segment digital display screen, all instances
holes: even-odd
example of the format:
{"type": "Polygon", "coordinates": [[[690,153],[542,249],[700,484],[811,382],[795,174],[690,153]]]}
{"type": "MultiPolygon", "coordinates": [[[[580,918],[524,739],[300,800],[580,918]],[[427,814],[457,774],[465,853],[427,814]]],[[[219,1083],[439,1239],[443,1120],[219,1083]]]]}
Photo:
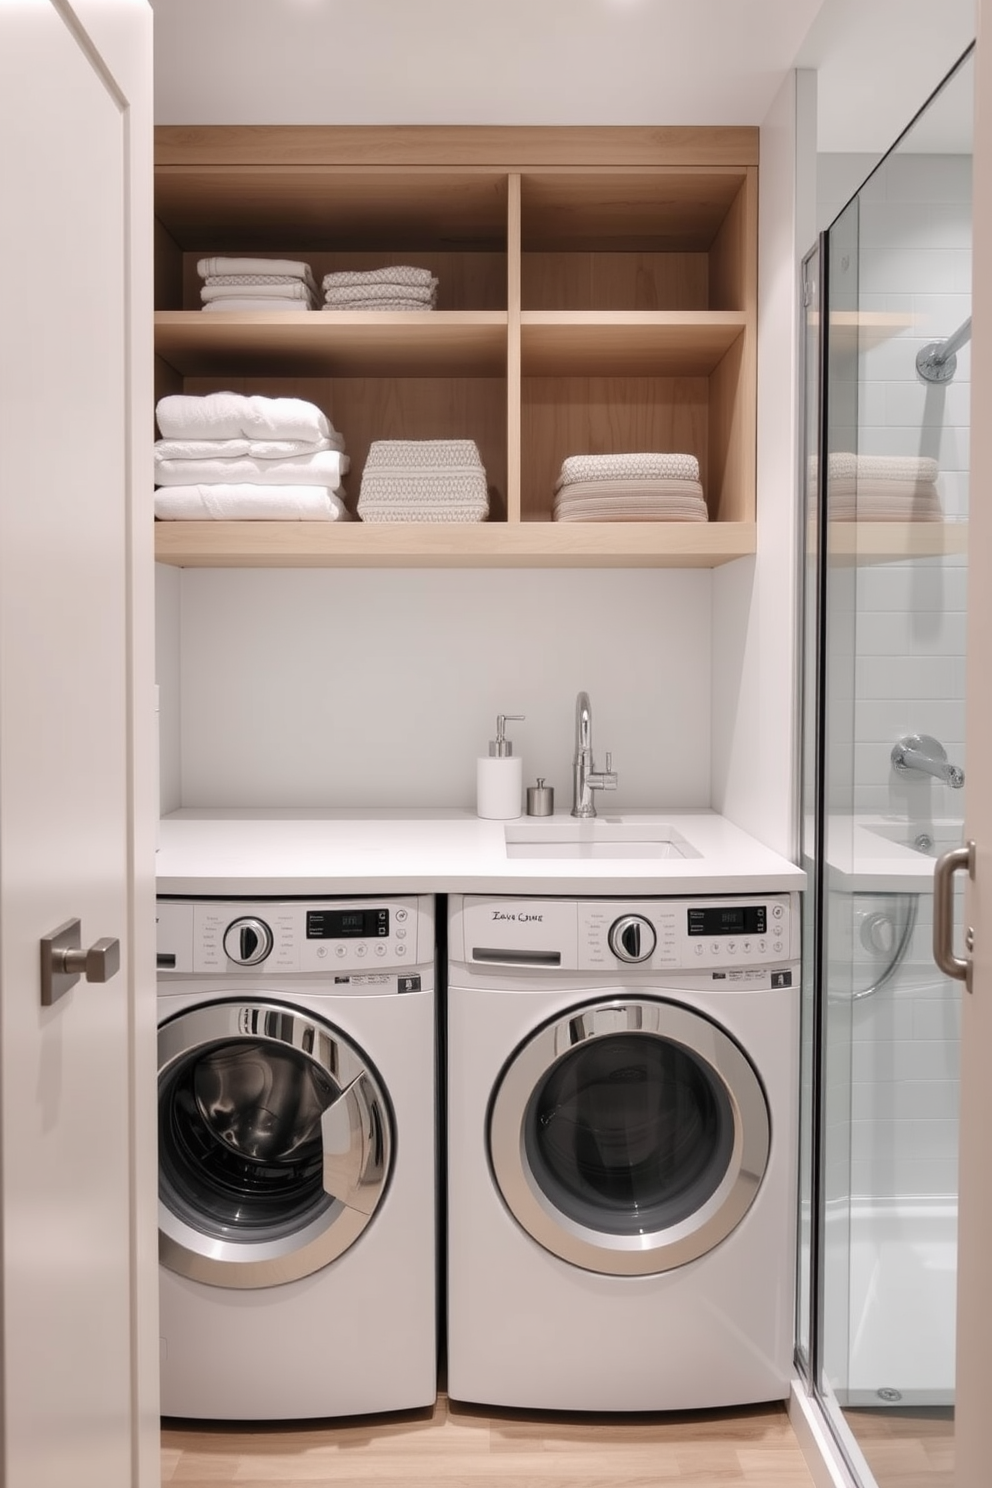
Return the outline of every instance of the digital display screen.
{"type": "Polygon", "coordinates": [[[389,933],[389,909],[375,907],[341,910],[313,910],[307,912],[306,939],[328,940],[367,937],[387,937],[389,933]]]}
{"type": "Polygon", "coordinates": [[[706,908],[691,908],[687,911],[688,931],[689,936],[754,935],[763,935],[767,933],[767,907],[763,905],[732,905],[706,908]]]}

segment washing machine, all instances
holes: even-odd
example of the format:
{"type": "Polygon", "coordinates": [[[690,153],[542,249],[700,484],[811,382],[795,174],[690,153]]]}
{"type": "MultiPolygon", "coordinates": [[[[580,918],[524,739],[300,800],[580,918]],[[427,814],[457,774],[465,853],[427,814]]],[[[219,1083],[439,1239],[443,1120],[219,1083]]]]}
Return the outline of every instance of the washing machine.
{"type": "Polygon", "coordinates": [[[343,899],[158,900],[159,1212],[162,1413],[169,1416],[251,1420],[328,1417],[422,1407],[436,1400],[437,1290],[435,927],[432,897],[386,895],[343,899]]]}
{"type": "Polygon", "coordinates": [[[452,896],[449,900],[447,1151],[448,1392],[456,1400],[520,1408],[604,1411],[662,1411],[731,1406],[786,1397],[792,1370],[798,1102],[799,916],[796,894],[626,900],[452,896]]]}

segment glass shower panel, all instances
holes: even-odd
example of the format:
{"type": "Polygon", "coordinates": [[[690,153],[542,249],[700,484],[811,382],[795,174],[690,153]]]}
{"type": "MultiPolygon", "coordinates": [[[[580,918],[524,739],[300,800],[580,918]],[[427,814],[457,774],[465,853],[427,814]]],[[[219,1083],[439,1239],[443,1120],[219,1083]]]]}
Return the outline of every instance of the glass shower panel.
{"type": "MultiPolygon", "coordinates": [[[[804,772],[817,772],[820,840],[804,828],[804,856],[815,860],[818,906],[815,1212],[812,1326],[800,1313],[800,1358],[804,1329],[813,1336],[814,1381],[852,1465],[866,1483],[901,1484],[891,1441],[900,1437],[918,1457],[914,1482],[950,1483],[953,1449],[959,986],[938,973],[931,955],[934,857],[962,841],[964,808],[964,662],[969,406],[967,331],[952,372],[943,348],[971,314],[971,59],[967,56],[833,224],[821,247],[824,286],[822,408],[816,476],[821,559],[816,607],[819,760],[804,750],[804,772]]],[[[803,726],[811,727],[808,678],[803,726]]]]}

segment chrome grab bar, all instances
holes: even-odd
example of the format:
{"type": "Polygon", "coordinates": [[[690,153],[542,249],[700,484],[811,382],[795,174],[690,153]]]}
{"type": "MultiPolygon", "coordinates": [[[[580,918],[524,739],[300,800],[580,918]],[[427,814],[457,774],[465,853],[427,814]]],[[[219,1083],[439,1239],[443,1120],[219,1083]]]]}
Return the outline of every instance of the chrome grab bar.
{"type": "MultiPolygon", "coordinates": [[[[973,880],[975,867],[975,842],[970,840],[966,845],[944,853],[937,860],[934,873],[933,920],[933,957],[939,969],[948,977],[965,982],[967,989],[971,991],[972,963],[970,958],[966,959],[955,956],[953,946],[954,916],[953,900],[954,874],[965,869],[973,880]]],[[[967,937],[968,950],[972,949],[972,936],[969,930],[967,937]]]]}

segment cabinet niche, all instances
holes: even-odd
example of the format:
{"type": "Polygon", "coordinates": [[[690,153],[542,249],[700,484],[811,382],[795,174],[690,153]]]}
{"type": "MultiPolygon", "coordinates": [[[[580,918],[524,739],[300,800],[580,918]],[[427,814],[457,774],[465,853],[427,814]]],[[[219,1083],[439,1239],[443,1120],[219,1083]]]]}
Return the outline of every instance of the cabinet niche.
{"type": "Polygon", "coordinates": [[[755,551],[755,416],[757,131],[750,129],[219,127],[156,130],[156,394],[224,390],[304,397],[321,406],[344,435],[352,467],[346,486],[352,508],[372,439],[472,438],[480,449],[490,488],[490,520],[484,524],[156,523],[157,556],[175,564],[583,564],[712,566],[755,551]],[[437,309],[427,312],[201,313],[196,260],[208,254],[304,259],[319,283],[324,273],[402,263],[430,269],[438,278],[437,309]],[[698,457],[709,522],[556,523],[551,520],[554,483],[566,455],[671,449],[698,457]]]}

